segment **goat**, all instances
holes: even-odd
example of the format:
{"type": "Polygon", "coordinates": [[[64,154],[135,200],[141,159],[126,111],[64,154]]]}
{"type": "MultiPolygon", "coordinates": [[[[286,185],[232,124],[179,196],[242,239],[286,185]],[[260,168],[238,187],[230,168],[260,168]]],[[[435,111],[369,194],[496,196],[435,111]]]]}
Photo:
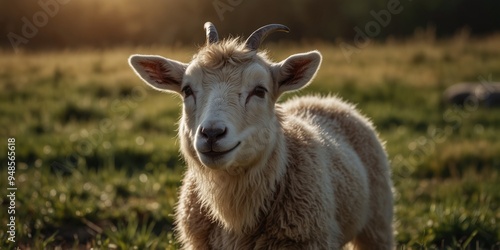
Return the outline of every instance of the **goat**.
{"type": "Polygon", "coordinates": [[[448,104],[459,106],[469,105],[474,107],[479,105],[488,108],[500,107],[500,83],[496,82],[490,82],[486,83],[480,82],[482,83],[461,83],[453,85],[449,87],[444,91],[443,96],[443,101],[448,104]]]}
{"type": "Polygon", "coordinates": [[[278,24],[272,24],[256,29],[244,43],[238,38],[220,40],[214,25],[208,22],[205,26],[206,43],[188,64],[154,55],[132,55],[129,59],[130,65],[141,79],[155,89],[180,94],[183,100],[183,110],[179,125],[180,148],[187,164],[187,170],[183,179],[175,219],[177,236],[184,249],[339,249],[348,243],[359,249],[389,249],[393,247],[393,231],[392,226],[393,206],[392,185],[386,153],[370,121],[355,110],[354,106],[332,96],[324,97],[313,96],[296,98],[281,104],[276,102],[283,93],[300,89],[308,85],[314,77],[323,58],[318,51],[295,54],[278,63],[271,62],[265,52],[257,52],[262,40],[269,34],[277,31],[288,32],[288,27],[278,24]]]}

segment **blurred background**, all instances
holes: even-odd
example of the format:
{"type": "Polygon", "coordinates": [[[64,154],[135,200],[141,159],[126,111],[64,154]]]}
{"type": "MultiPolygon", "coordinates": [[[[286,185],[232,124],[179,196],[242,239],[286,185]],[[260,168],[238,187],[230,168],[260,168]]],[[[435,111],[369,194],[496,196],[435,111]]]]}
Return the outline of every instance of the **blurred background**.
{"type": "Polygon", "coordinates": [[[158,92],[146,87],[126,63],[131,54],[156,54],[187,63],[205,41],[204,22],[212,21],[222,37],[246,37],[257,28],[268,23],[283,23],[292,29],[289,34],[278,33],[269,36],[262,46],[274,61],[279,61],[293,54],[317,49],[323,54],[323,62],[315,81],[304,90],[283,96],[280,102],[297,95],[314,94],[334,94],[357,105],[358,109],[372,120],[386,145],[395,187],[395,216],[394,225],[398,249],[500,249],[500,107],[500,14],[500,1],[482,0],[439,1],[435,0],[268,1],[220,0],[207,1],[195,0],[178,1],[86,0],[0,0],[0,204],[0,249],[150,249],[179,249],[173,230],[174,208],[185,165],[180,155],[177,137],[177,122],[181,114],[182,100],[176,96],[158,92]],[[7,153],[15,150],[16,172],[8,172],[7,153]],[[17,187],[13,205],[7,187],[17,187]],[[8,148],[9,138],[15,138],[15,149],[8,148]],[[9,216],[15,216],[13,232],[7,225],[12,222],[9,216]],[[11,184],[9,176],[16,177],[11,184]]]}
{"type": "MultiPolygon", "coordinates": [[[[177,44],[203,43],[202,24],[206,21],[212,21],[223,34],[241,35],[250,33],[258,27],[270,23],[282,23],[288,25],[292,30],[288,37],[289,41],[314,40],[336,41],[340,39],[351,39],[356,33],[353,28],[357,26],[364,29],[365,24],[374,19],[370,11],[388,10],[388,5],[400,6],[400,13],[392,15],[390,23],[380,31],[376,38],[382,40],[389,38],[404,38],[430,28],[434,35],[439,38],[451,36],[464,29],[472,35],[487,35],[500,29],[500,17],[498,13],[500,2],[487,0],[472,1],[468,0],[444,1],[422,0],[393,0],[313,1],[296,0],[288,1],[268,1],[220,0],[210,1],[192,0],[186,1],[164,0],[160,1],[146,0],[140,2],[129,0],[89,1],[67,0],[51,0],[35,1],[21,0],[19,1],[2,1],[0,12],[0,34],[7,34],[13,32],[21,36],[22,16],[33,22],[33,15],[45,6],[49,9],[61,8],[54,13],[36,36],[29,40],[26,49],[98,47],[103,48],[126,45],[177,44]],[[53,2],[59,7],[52,7],[53,2]]],[[[0,46],[10,48],[10,41],[3,35],[0,46]]],[[[43,17],[38,16],[38,22],[43,24],[43,17]]]]}

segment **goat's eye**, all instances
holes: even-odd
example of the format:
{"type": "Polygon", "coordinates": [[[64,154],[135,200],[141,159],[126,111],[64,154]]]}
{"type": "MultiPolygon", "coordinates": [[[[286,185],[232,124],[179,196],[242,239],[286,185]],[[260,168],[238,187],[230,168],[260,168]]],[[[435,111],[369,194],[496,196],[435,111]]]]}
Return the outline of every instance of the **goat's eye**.
{"type": "Polygon", "coordinates": [[[186,98],[192,95],[193,95],[193,91],[192,90],[189,86],[185,86],[181,91],[183,92],[184,96],[184,98],[186,98]]]}
{"type": "Polygon", "coordinates": [[[267,91],[267,89],[261,86],[256,86],[258,87],[255,87],[251,94],[252,95],[254,95],[260,98],[264,98],[265,95],[267,91]]]}

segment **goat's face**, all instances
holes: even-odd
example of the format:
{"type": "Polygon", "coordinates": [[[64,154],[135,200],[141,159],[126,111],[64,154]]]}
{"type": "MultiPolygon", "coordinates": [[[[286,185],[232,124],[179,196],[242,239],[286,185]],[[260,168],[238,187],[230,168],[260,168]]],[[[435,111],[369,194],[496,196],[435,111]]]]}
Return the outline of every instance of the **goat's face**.
{"type": "Polygon", "coordinates": [[[268,144],[273,139],[269,137],[271,127],[270,123],[274,118],[272,94],[272,78],[268,68],[256,62],[250,62],[246,65],[227,65],[219,69],[208,70],[195,60],[187,68],[180,88],[184,99],[183,129],[194,147],[198,158],[206,167],[229,169],[230,165],[242,167],[248,164],[264,149],[263,145],[268,144]]]}
{"type": "Polygon", "coordinates": [[[189,64],[179,62],[157,56],[132,55],[130,59],[130,65],[143,80],[155,89],[174,92],[182,96],[184,103],[179,132],[181,138],[182,150],[185,155],[201,163],[208,168],[236,171],[256,165],[265,160],[275,146],[276,137],[280,130],[278,118],[275,112],[275,102],[283,92],[299,89],[308,84],[315,74],[321,61],[321,55],[317,51],[294,55],[279,63],[270,63],[263,54],[245,50],[234,41],[225,41],[202,49],[189,64]]]}

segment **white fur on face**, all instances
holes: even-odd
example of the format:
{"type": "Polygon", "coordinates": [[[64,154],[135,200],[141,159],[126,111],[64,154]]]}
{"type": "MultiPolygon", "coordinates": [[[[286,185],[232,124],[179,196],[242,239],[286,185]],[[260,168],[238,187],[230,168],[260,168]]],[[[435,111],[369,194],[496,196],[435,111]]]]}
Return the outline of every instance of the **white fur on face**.
{"type": "Polygon", "coordinates": [[[273,95],[274,87],[269,69],[258,63],[254,63],[241,67],[234,67],[228,66],[218,70],[210,72],[202,70],[196,63],[192,63],[186,71],[182,87],[188,86],[192,89],[193,95],[184,98],[184,124],[189,133],[181,133],[181,137],[187,134],[196,155],[190,156],[198,159],[204,166],[214,169],[220,169],[230,171],[238,171],[243,170],[252,165],[258,164],[260,160],[272,150],[268,145],[275,140],[276,126],[277,120],[275,116],[273,95]],[[222,128],[226,131],[223,136],[211,143],[201,132],[203,128],[215,128],[222,128]],[[264,96],[255,95],[254,91],[256,87],[263,88],[267,91],[264,96]]]}

